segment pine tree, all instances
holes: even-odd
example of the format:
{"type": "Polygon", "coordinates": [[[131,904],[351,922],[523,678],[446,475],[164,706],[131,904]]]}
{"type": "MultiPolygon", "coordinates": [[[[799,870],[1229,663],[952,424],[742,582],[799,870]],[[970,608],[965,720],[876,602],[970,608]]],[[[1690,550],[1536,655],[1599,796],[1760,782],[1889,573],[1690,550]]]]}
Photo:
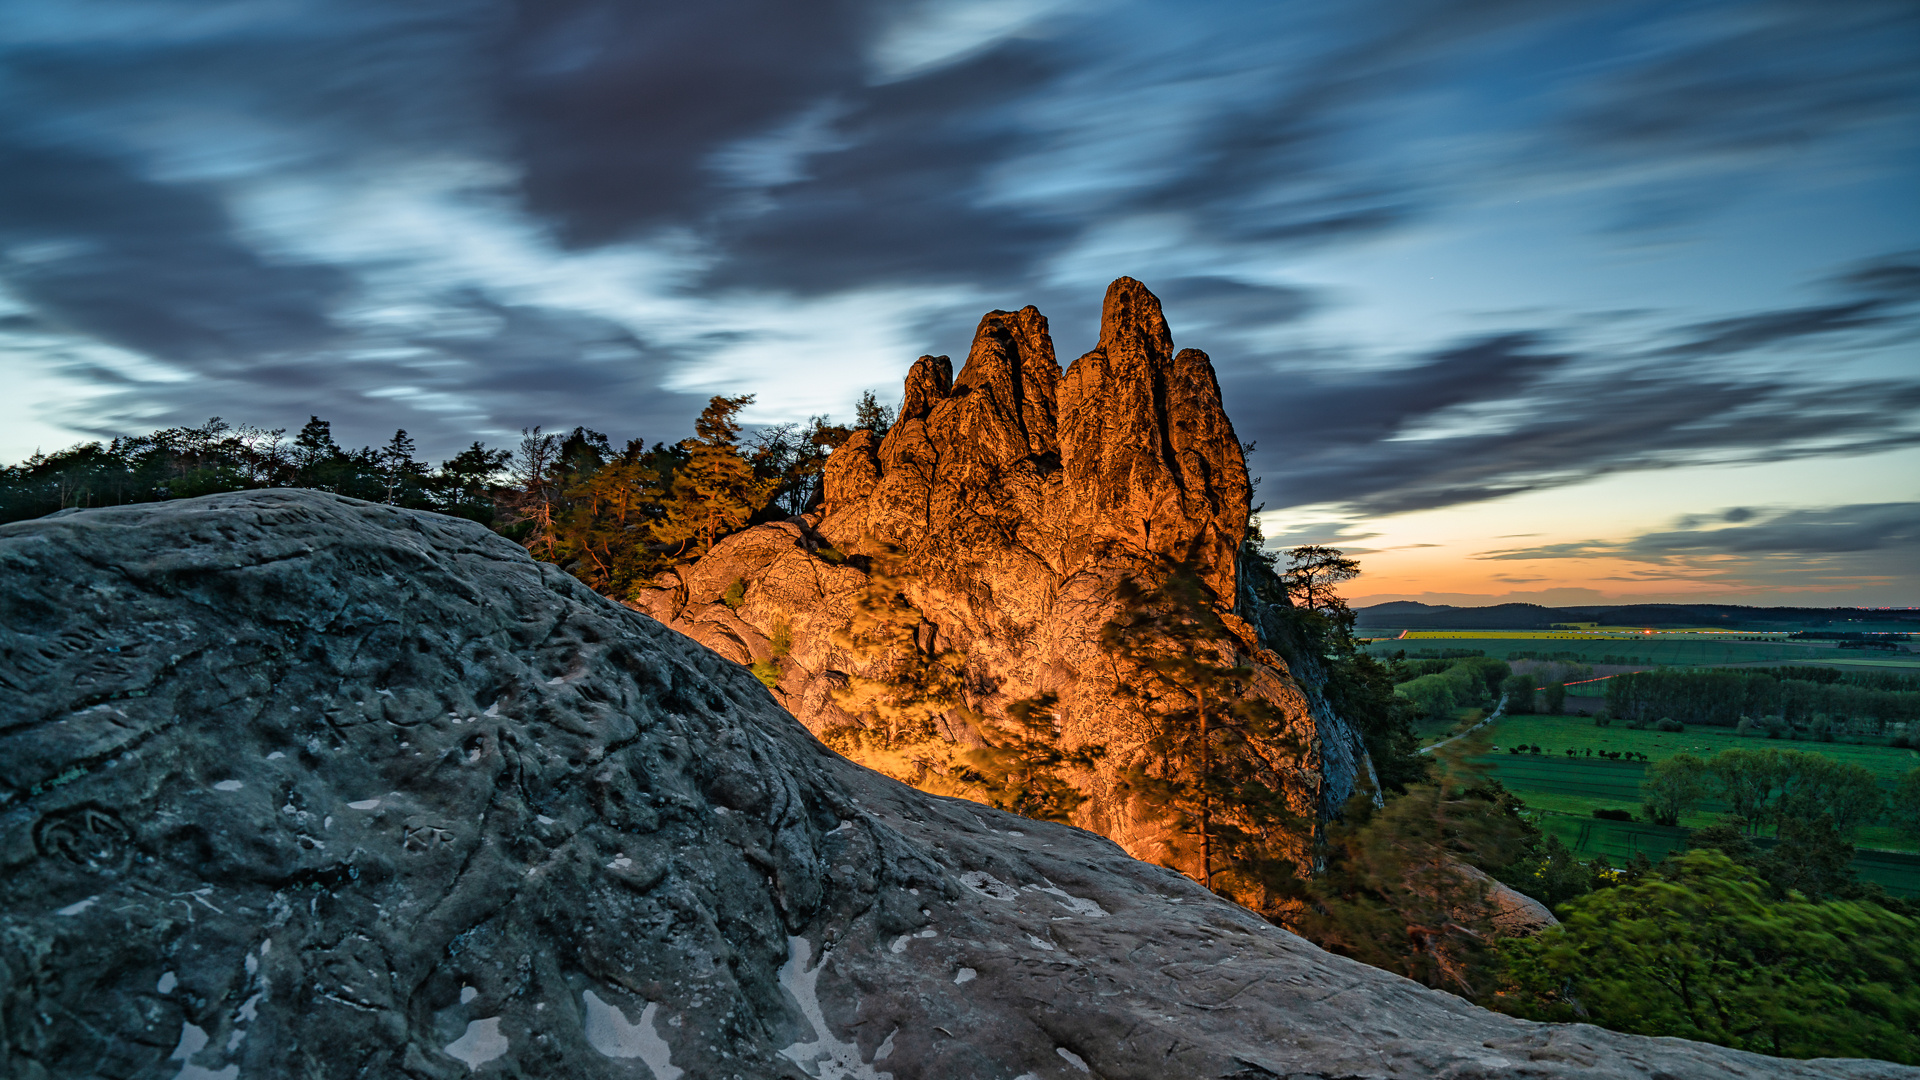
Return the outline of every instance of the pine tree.
{"type": "Polygon", "coordinates": [[[616,456],[595,468],[578,471],[575,483],[563,491],[569,506],[559,525],[555,557],[564,563],[575,563],[574,572],[596,590],[613,596],[624,596],[643,578],[667,565],[656,545],[650,543],[650,527],[659,511],[660,472],[649,464],[643,443],[634,439],[616,456]]]}
{"type": "Polygon", "coordinates": [[[862,393],[855,406],[855,416],[854,429],[870,431],[876,438],[882,438],[888,433],[896,417],[896,411],[893,407],[881,404],[870,389],[862,393]]]}
{"type": "Polygon", "coordinates": [[[1088,797],[1060,776],[1063,769],[1089,770],[1104,753],[1104,748],[1062,749],[1055,711],[1059,697],[1051,691],[1010,704],[1004,723],[983,718],[979,723],[986,745],[962,753],[963,766],[954,775],[962,793],[994,807],[1038,820],[1069,822],[1072,811],[1088,797]]]}
{"type": "Polygon", "coordinates": [[[1283,731],[1282,718],[1266,699],[1246,693],[1255,670],[1234,661],[1235,643],[1196,564],[1181,561],[1164,568],[1159,585],[1149,587],[1130,577],[1116,589],[1119,611],[1102,629],[1101,645],[1120,662],[1114,693],[1139,701],[1149,734],[1140,756],[1127,772],[1127,783],[1190,849],[1171,844],[1173,856],[1198,862],[1198,878],[1212,890],[1218,870],[1231,870],[1248,884],[1264,886],[1291,876],[1294,869],[1274,852],[1299,819],[1289,806],[1281,773],[1300,746],[1283,731]]]}
{"type": "Polygon", "coordinates": [[[831,696],[843,711],[864,721],[864,727],[828,731],[826,742],[845,755],[910,783],[924,781],[931,772],[946,772],[952,765],[953,748],[937,729],[938,722],[950,713],[964,712],[966,661],[957,651],[939,648],[937,630],[907,598],[905,560],[897,551],[885,550],[870,556],[867,583],[855,599],[850,623],[833,635],[834,644],[849,654],[857,669],[831,696]]]}
{"type": "Polygon", "coordinates": [[[509,452],[490,450],[476,440],[471,446],[443,463],[434,479],[438,506],[443,512],[490,524],[494,517],[493,501],[490,495],[495,479],[510,464],[512,456],[509,452]]]}
{"type": "Polygon", "coordinates": [[[554,561],[556,543],[554,531],[555,508],[560,502],[562,489],[555,471],[560,446],[557,436],[544,432],[540,426],[522,429],[522,437],[512,462],[510,478],[518,490],[515,509],[530,527],[520,538],[530,552],[547,561],[554,561]]]}
{"type": "Polygon", "coordinates": [[[1288,553],[1289,565],[1280,577],[1290,599],[1298,606],[1331,615],[1346,610],[1346,603],[1334,592],[1334,586],[1356,578],[1360,573],[1358,562],[1337,549],[1312,545],[1293,548],[1288,553]]]}
{"type": "Polygon", "coordinates": [[[418,500],[420,482],[426,473],[426,465],[414,459],[415,442],[404,429],[397,429],[390,442],[377,453],[381,480],[384,485],[384,502],[390,505],[411,505],[418,500]]]}
{"type": "Polygon", "coordinates": [[[348,457],[332,436],[330,422],[313,415],[295,437],[292,455],[297,485],[320,490],[339,490],[340,482],[348,464],[348,457]]]}
{"type": "Polygon", "coordinates": [[[736,415],[755,399],[750,395],[736,397],[714,396],[696,423],[696,437],[680,443],[686,459],[674,470],[662,503],[662,516],[653,524],[653,534],[675,561],[690,561],[706,553],[718,539],[746,526],[772,495],[777,483],[761,478],[737,445],[741,425],[736,415]]]}

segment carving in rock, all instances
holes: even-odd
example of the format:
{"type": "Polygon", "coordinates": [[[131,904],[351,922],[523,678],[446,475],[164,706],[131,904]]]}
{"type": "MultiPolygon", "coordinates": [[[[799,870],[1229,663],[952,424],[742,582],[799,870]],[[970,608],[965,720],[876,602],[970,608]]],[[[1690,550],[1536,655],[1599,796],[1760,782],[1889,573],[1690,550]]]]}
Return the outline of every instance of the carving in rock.
{"type": "Polygon", "coordinates": [[[36,845],[40,855],[58,857],[91,872],[101,873],[123,869],[131,855],[131,833],[122,821],[110,811],[94,806],[82,806],[44,817],[35,828],[36,845]]]}

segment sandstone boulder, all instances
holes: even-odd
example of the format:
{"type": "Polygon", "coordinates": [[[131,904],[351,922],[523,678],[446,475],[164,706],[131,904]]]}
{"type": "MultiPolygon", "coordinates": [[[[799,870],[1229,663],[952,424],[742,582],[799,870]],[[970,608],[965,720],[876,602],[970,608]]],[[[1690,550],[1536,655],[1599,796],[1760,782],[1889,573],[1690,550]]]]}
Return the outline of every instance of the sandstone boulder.
{"type": "MultiPolygon", "coordinates": [[[[1318,670],[1295,671],[1278,653],[1273,614],[1247,589],[1241,563],[1251,492],[1243,455],[1206,353],[1175,347],[1158,299],[1139,281],[1121,277],[1106,292],[1099,343],[1061,372],[1044,316],[1033,308],[987,313],[957,378],[946,356],[922,356],[908,374],[899,419],[882,439],[861,431],[829,457],[822,508],[800,520],[760,526],[722,541],[699,562],[664,575],[632,598],[632,605],[726,656],[772,675],[775,698],[824,738],[869,729],[874,719],[844,705],[848,683],[882,678],[884,663],[850,645],[849,630],[876,559],[902,580],[918,649],[963,671],[960,694],[943,709],[934,742],[961,747],[981,741],[974,720],[1003,718],[1011,703],[1053,693],[1067,745],[1104,747],[1104,763],[1076,781],[1092,795],[1073,820],[1114,839],[1135,855],[1194,870],[1155,817],[1131,801],[1121,777],[1141,759],[1149,728],[1140,700],[1126,696],[1131,677],[1099,643],[1101,627],[1115,614],[1119,584],[1184,561],[1198,568],[1237,633],[1218,658],[1254,671],[1246,693],[1263,699],[1284,721],[1265,754],[1301,816],[1321,819],[1344,803],[1369,768],[1361,741],[1320,697],[1318,670]]],[[[941,744],[870,754],[835,740],[859,759],[909,782],[927,783],[941,744]]]]}
{"type": "Polygon", "coordinates": [[[545,1077],[760,1078],[1691,1077],[1920,1077],[1880,1062],[1785,1062],[1694,1044],[1516,1021],[1323,952],[1092,834],[922,794],[836,758],[737,665],[594,593],[475,524],[314,493],[271,491],[63,515],[0,527],[0,1055],[11,1078],[545,1077]]]}

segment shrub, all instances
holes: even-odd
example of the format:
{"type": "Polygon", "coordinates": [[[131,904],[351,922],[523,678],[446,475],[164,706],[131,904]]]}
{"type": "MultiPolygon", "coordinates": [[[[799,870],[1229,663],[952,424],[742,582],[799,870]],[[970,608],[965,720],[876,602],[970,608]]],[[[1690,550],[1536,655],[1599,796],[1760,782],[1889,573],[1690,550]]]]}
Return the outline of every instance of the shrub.
{"type": "Polygon", "coordinates": [[[1501,1011],[1537,1020],[1590,1022],[1628,1033],[1696,1039],[1756,1052],[1791,1057],[1869,1057],[1920,1064],[1920,1026],[1914,1023],[1914,1002],[1920,994],[1920,924],[1876,904],[1856,901],[1810,902],[1800,895],[1772,898],[1763,880],[1717,851],[1692,851],[1653,874],[1568,901],[1561,913],[1563,925],[1531,938],[1510,939],[1502,944],[1506,978],[1492,1004],[1501,1011]]]}
{"type": "Polygon", "coordinates": [[[1663,718],[1656,723],[1656,729],[1662,732],[1685,732],[1685,724],[1670,718],[1663,718]]]}
{"type": "Polygon", "coordinates": [[[1499,693],[1505,696],[1507,712],[1514,714],[1529,714],[1534,712],[1535,685],[1532,675],[1512,675],[1503,679],[1499,685],[1499,693]]]}
{"type": "Polygon", "coordinates": [[[1563,681],[1555,681],[1547,685],[1543,690],[1544,705],[1547,712],[1554,715],[1564,714],[1566,688],[1563,681]]]}
{"type": "Polygon", "coordinates": [[[1635,821],[1635,817],[1630,811],[1604,808],[1597,808],[1592,811],[1593,818],[1603,820],[1629,822],[1635,821]]]}
{"type": "Polygon", "coordinates": [[[742,606],[744,602],[745,579],[736,579],[724,592],[721,599],[729,608],[736,610],[742,606]]]}

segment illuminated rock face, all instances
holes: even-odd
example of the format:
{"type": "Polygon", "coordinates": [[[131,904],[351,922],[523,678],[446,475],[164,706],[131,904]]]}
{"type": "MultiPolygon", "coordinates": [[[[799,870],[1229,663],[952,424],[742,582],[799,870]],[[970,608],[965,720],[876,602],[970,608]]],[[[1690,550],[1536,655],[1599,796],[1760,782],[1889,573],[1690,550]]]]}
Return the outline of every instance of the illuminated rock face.
{"type": "Polygon", "coordinates": [[[475,524],[314,493],[271,491],[77,513],[0,527],[0,1053],[9,1077],[354,1078],[364,1077],[789,1078],[1432,1076],[1520,1077],[1916,1076],[1888,1065],[1774,1061],[1700,1045],[1514,1021],[1319,950],[1090,833],[924,795],[828,753],[742,668],[585,588],[475,524]]]}
{"type": "Polygon", "coordinates": [[[662,576],[633,605],[737,662],[777,666],[776,698],[819,735],[869,722],[837,706],[833,690],[870,672],[871,660],[846,647],[844,633],[868,576],[837,556],[897,551],[927,647],[965,658],[966,699],[943,720],[943,736],[960,744],[978,739],[965,714],[1003,715],[1008,704],[1046,692],[1057,694],[1066,743],[1106,746],[1109,755],[1081,784],[1093,794],[1074,819],[1146,859],[1167,859],[1162,827],[1129,803],[1119,781],[1146,739],[1140,700],[1115,697],[1115,686],[1133,681],[1098,643],[1122,579],[1190,560],[1233,616],[1227,621],[1239,638],[1218,659],[1254,669],[1250,692],[1274,705],[1287,729],[1269,750],[1298,812],[1319,817],[1342,805],[1368,767],[1358,738],[1320,699],[1316,671],[1292,671],[1262,634],[1263,607],[1244,586],[1239,560],[1250,512],[1250,486],[1241,450],[1206,353],[1175,348],[1158,300],[1138,281],[1122,277],[1107,290],[1099,345],[1061,372],[1043,315],[1033,308],[985,315],[958,377],[945,357],[921,357],[908,374],[899,418],[882,440],[860,431],[828,460],[823,508],[801,520],[758,527],[723,541],[696,564],[662,576]],[[745,583],[743,603],[722,599],[735,582],[745,583]]]}

